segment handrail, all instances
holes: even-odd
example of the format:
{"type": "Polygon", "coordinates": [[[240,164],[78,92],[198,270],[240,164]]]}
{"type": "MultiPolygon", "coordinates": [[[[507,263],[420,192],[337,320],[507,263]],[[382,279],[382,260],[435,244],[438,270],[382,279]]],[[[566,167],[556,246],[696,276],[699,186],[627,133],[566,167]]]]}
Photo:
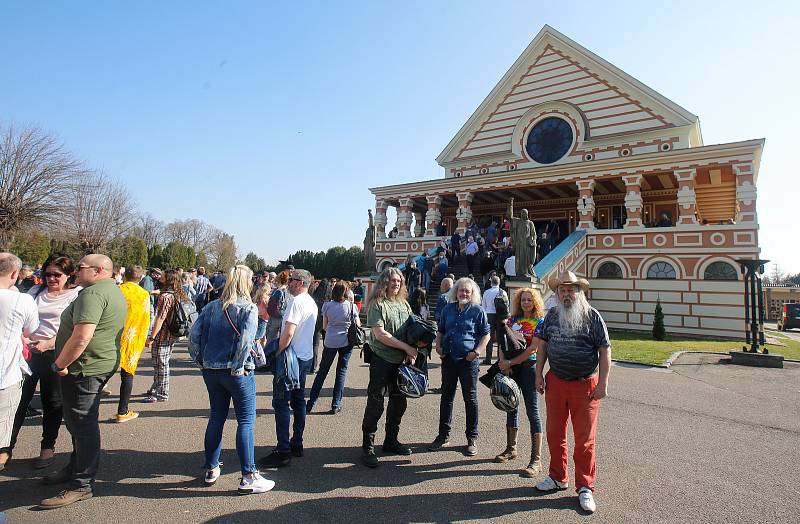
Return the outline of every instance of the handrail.
{"type": "Polygon", "coordinates": [[[586,236],[587,232],[585,229],[577,229],[568,236],[534,266],[534,270],[537,276],[542,278],[553,270],[557,266],[559,261],[563,258],[586,236]]]}

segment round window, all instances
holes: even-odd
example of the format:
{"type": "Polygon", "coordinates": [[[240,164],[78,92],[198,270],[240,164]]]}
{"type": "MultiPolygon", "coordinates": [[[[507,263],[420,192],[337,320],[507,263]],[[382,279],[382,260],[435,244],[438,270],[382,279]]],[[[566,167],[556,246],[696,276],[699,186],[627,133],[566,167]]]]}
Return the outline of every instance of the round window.
{"type": "Polygon", "coordinates": [[[573,132],[571,127],[565,120],[555,117],[548,117],[538,122],[529,133],[526,145],[526,151],[533,160],[541,164],[551,164],[562,158],[569,150],[573,143],[573,132]]]}

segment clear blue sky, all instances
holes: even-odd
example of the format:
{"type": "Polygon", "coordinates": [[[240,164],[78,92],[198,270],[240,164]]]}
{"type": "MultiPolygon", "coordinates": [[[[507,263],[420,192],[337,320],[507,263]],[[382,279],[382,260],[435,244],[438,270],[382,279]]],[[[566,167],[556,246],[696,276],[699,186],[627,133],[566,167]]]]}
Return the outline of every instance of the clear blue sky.
{"type": "Polygon", "coordinates": [[[59,137],[78,156],[127,183],[142,209],[164,220],[198,217],[235,235],[242,256],[252,250],[272,262],[299,249],[323,250],[334,245],[361,245],[367,208],[375,205],[367,187],[443,177],[435,158],[544,24],[548,24],[699,116],[706,144],[767,138],[758,184],[762,254],[792,272],[800,272],[800,251],[793,212],[798,192],[795,152],[799,139],[796,99],[800,58],[795,41],[800,12],[797,2],[673,2],[643,6],[641,2],[433,2],[38,2],[16,1],[0,4],[3,64],[0,80],[0,122],[37,125],[59,137]]]}

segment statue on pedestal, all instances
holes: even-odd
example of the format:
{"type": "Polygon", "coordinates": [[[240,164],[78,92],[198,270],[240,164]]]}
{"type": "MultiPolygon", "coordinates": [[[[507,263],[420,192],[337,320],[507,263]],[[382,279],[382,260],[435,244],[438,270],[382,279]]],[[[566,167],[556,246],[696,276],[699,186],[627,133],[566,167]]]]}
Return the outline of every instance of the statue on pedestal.
{"type": "Polygon", "coordinates": [[[508,207],[507,214],[511,224],[510,234],[514,249],[515,261],[515,267],[517,276],[536,277],[533,267],[536,260],[536,247],[537,235],[534,222],[529,219],[527,209],[521,209],[519,218],[513,217],[513,206],[514,200],[512,197],[508,207]]]}
{"type": "Polygon", "coordinates": [[[371,209],[368,209],[368,225],[363,243],[364,247],[364,258],[367,269],[370,273],[375,271],[376,267],[375,247],[376,243],[376,235],[373,215],[371,209]]]}

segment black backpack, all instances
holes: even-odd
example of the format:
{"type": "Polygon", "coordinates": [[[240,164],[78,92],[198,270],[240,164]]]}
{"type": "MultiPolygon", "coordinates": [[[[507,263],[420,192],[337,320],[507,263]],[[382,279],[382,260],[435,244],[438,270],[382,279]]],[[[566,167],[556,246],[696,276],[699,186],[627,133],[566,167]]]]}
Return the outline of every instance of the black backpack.
{"type": "Polygon", "coordinates": [[[168,325],[168,329],[171,335],[175,337],[184,337],[188,336],[192,326],[198,316],[195,304],[191,300],[181,301],[178,296],[173,293],[174,299],[173,311],[168,325]]]}
{"type": "Polygon", "coordinates": [[[510,316],[509,308],[509,304],[506,293],[504,291],[500,290],[496,297],[494,299],[494,304],[496,312],[496,319],[504,319],[510,316]]]}

